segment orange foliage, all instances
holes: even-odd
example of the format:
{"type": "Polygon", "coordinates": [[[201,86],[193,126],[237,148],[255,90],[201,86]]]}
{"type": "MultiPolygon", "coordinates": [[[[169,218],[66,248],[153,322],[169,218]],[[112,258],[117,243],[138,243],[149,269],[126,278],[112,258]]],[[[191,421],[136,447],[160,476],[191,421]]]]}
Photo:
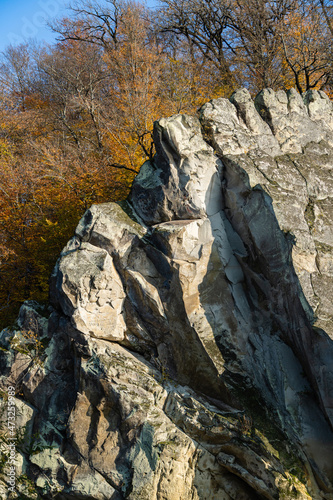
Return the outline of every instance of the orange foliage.
{"type": "Polygon", "coordinates": [[[286,89],[294,87],[301,93],[311,88],[318,89],[326,89],[329,82],[331,70],[330,39],[331,38],[329,28],[325,20],[323,12],[319,9],[317,5],[311,3],[302,5],[285,19],[285,25],[282,35],[282,43],[281,66],[284,84],[286,89]]]}
{"type": "MultiPolygon", "coordinates": [[[[126,198],[135,171],[112,167],[126,165],[126,150],[101,124],[94,122],[93,105],[99,105],[88,94],[81,97],[88,102],[82,102],[77,88],[67,95],[57,96],[55,92],[47,96],[33,92],[24,98],[25,108],[17,107],[17,95],[10,94],[3,100],[0,118],[1,127],[0,152],[1,177],[0,182],[0,321],[3,327],[16,316],[18,308],[23,301],[29,299],[44,301],[48,298],[48,279],[60,251],[73,232],[76,225],[86,208],[93,203],[126,198]],[[103,145],[97,138],[98,133],[103,140],[103,145]]],[[[66,51],[66,58],[79,64],[81,55],[75,46],[72,52],[66,51]]],[[[66,66],[70,74],[65,78],[64,87],[70,85],[76,66],[70,68],[66,66]]],[[[46,82],[49,90],[51,84],[59,85],[59,81],[54,78],[46,82]]],[[[62,48],[58,46],[57,55],[63,56],[62,48]]],[[[57,71],[63,60],[60,56],[57,71]]],[[[45,71],[51,68],[46,64],[45,71]]]]}

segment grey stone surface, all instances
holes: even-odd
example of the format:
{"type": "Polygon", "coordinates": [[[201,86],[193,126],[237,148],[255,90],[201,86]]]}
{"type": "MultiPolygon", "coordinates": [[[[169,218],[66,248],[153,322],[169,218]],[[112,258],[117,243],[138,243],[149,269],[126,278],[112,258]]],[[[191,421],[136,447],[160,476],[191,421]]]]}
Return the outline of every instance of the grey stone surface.
{"type": "Polygon", "coordinates": [[[201,134],[200,123],[197,118],[184,115],[176,115],[167,119],[162,119],[155,124],[154,137],[157,153],[152,164],[146,161],[133,183],[130,201],[136,212],[144,222],[150,225],[175,219],[193,219],[203,217],[217,212],[221,203],[220,179],[221,169],[221,163],[214,153],[212,148],[204,140],[201,134]]]}
{"type": "Polygon", "coordinates": [[[32,408],[34,429],[39,438],[21,452],[25,471],[34,482],[42,498],[73,499],[188,500],[333,499],[333,322],[332,313],[333,279],[332,179],[333,157],[333,106],[325,94],[313,90],[302,97],[292,90],[287,92],[262,91],[253,102],[245,88],[234,93],[230,100],[218,99],[205,105],[196,118],[179,115],[156,122],[154,134],[157,154],[151,163],[145,162],[133,185],[128,203],[95,205],[81,218],[74,236],[63,251],[51,279],[51,314],[46,321],[31,303],[22,307],[16,332],[5,330],[0,335],[1,388],[9,377],[17,386],[21,406],[32,408]],[[35,352],[18,352],[17,343],[29,327],[45,342],[36,359],[35,352]]]}

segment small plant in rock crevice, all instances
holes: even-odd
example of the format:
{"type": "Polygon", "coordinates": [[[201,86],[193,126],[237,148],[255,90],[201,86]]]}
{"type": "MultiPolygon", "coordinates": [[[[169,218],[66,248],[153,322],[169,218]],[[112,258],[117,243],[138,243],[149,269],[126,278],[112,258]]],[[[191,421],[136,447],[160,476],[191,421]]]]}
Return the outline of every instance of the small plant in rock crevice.
{"type": "Polygon", "coordinates": [[[43,357],[45,349],[50,339],[41,339],[35,331],[31,330],[22,330],[15,333],[9,342],[11,347],[13,350],[26,356],[34,363],[40,366],[44,366],[43,357]]]}

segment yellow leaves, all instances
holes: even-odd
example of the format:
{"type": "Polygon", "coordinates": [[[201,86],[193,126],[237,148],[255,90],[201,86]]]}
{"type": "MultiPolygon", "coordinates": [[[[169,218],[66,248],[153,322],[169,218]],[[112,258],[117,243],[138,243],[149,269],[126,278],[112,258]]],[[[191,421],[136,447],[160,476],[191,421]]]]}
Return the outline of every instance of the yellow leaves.
{"type": "Polygon", "coordinates": [[[45,221],[48,226],[57,226],[58,224],[58,222],[57,221],[53,223],[52,221],[47,218],[45,218],[45,221]]]}
{"type": "Polygon", "coordinates": [[[331,40],[331,34],[328,26],[323,17],[323,12],[313,3],[309,3],[302,8],[294,11],[286,17],[284,24],[282,35],[281,63],[282,75],[282,79],[286,88],[296,87],[300,93],[311,88],[322,89],[327,85],[331,64],[330,50],[331,40]]]}
{"type": "MultiPolygon", "coordinates": [[[[26,146],[25,154],[13,154],[13,163],[2,169],[4,175],[0,180],[7,188],[10,183],[10,196],[6,197],[0,188],[0,239],[2,243],[0,250],[0,303],[9,307],[0,311],[0,325],[5,326],[11,316],[15,316],[22,301],[31,299],[45,301],[48,296],[48,280],[60,252],[73,233],[78,221],[87,207],[93,203],[121,199],[127,196],[130,184],[127,180],[128,175],[107,166],[107,161],[100,155],[87,155],[84,161],[74,156],[58,149],[52,143],[49,152],[50,158],[56,158],[53,165],[46,168],[44,160],[45,148],[40,158],[26,146]]],[[[123,163],[124,148],[118,145],[117,161],[123,163]]]]}
{"type": "Polygon", "coordinates": [[[13,158],[13,154],[10,145],[6,139],[0,139],[0,159],[3,160],[7,158],[13,158]]]}

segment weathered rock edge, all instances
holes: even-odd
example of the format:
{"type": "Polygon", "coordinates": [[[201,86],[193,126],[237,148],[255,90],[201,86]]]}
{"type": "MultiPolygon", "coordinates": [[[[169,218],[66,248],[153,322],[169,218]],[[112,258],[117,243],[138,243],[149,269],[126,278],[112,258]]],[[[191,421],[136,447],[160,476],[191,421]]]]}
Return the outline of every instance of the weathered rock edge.
{"type": "MultiPolygon", "coordinates": [[[[154,137],[157,153],[152,163],[146,162],[135,179],[128,203],[92,206],[80,221],[73,238],[62,252],[51,282],[52,311],[47,321],[32,303],[22,307],[16,332],[1,332],[1,385],[4,390],[9,380],[17,386],[20,427],[27,431],[23,446],[19,445],[20,471],[33,479],[42,498],[73,499],[226,499],[333,498],[333,417],[332,350],[333,232],[332,224],[333,104],[323,92],[310,91],[301,98],[295,91],[284,92],[262,91],[253,102],[245,89],[235,92],[230,100],[218,99],[203,106],[198,118],[179,115],[155,123],[154,137]],[[13,341],[22,341],[23,331],[34,331],[44,343],[44,349],[15,351],[13,341]]],[[[18,487],[27,493],[27,482],[18,487]]]]}

